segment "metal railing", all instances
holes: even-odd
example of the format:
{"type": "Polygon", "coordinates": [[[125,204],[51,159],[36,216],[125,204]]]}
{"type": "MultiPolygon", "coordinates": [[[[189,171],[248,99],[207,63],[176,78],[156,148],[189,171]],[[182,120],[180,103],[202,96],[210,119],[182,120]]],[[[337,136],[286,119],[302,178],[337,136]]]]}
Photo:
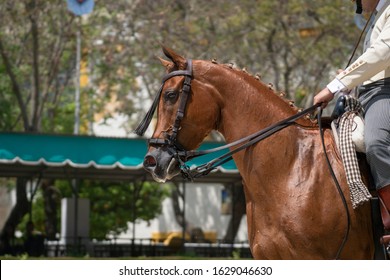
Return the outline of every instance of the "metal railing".
{"type": "Polygon", "coordinates": [[[75,256],[87,256],[97,258],[141,257],[139,256],[150,257],[179,256],[190,256],[204,258],[252,258],[249,246],[246,242],[228,244],[221,241],[214,243],[200,243],[178,242],[168,245],[160,242],[156,242],[152,239],[113,239],[97,241],[98,240],[80,240],[75,244],[66,244],[60,240],[56,241],[48,241],[45,245],[46,257],[52,257],[75,256]]]}

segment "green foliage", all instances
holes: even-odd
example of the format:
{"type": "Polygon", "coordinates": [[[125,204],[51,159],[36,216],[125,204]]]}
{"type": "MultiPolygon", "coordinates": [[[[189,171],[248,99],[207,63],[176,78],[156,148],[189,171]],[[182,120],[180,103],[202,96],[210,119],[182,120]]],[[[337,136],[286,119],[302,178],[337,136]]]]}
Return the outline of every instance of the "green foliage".
{"type": "MultiPolygon", "coordinates": [[[[33,200],[32,207],[32,215],[31,220],[33,221],[34,225],[35,231],[43,233],[45,232],[45,219],[44,206],[44,202],[41,191],[38,191],[35,196],[33,200]]],[[[22,220],[18,225],[16,229],[19,231],[23,234],[22,239],[26,238],[25,237],[26,230],[26,226],[30,219],[30,215],[25,215],[22,220]]]]}
{"type": "MultiPolygon", "coordinates": [[[[97,2],[91,15],[79,18],[66,11],[66,2],[35,0],[37,9],[32,9],[27,0],[17,2],[8,0],[0,8],[0,35],[22,89],[26,110],[30,111],[31,93],[34,86],[31,78],[34,71],[32,61],[33,48],[31,30],[31,13],[37,18],[39,47],[40,102],[43,107],[40,118],[43,123],[40,129],[46,132],[72,132],[74,89],[73,77],[75,66],[75,53],[76,31],[81,29],[82,49],[82,60],[87,62],[89,83],[82,91],[82,132],[87,132],[89,123],[97,112],[106,119],[119,112],[131,115],[129,127],[136,123],[146,109],[137,105],[154,96],[159,84],[162,70],[155,56],[161,54],[160,47],[161,42],[188,57],[204,59],[218,58],[222,62],[236,62],[238,67],[245,67],[253,73],[260,73],[266,83],[272,82],[277,90],[286,91],[290,99],[296,99],[298,104],[304,107],[310,103],[312,95],[327,82],[337,69],[344,67],[359,32],[353,23],[353,4],[342,0],[311,1],[307,0],[275,1],[260,1],[246,0],[237,2],[232,0],[218,1],[199,0],[181,1],[164,0],[160,1],[116,1],[108,6],[97,2]],[[309,36],[301,36],[304,29],[312,30],[309,36]],[[108,102],[116,105],[107,110],[108,102]]],[[[10,123],[21,122],[18,109],[6,105],[16,100],[5,74],[0,80],[1,96],[2,116],[13,121],[0,123],[1,127],[10,128],[10,123]]],[[[0,74],[5,72],[0,59],[0,74]]],[[[16,130],[24,127],[20,125],[12,128],[16,130]]]]}
{"type": "MultiPolygon", "coordinates": [[[[91,230],[90,234],[92,238],[103,239],[110,233],[116,235],[126,231],[128,228],[128,222],[133,222],[139,220],[149,221],[161,213],[161,208],[162,200],[169,196],[170,192],[170,185],[161,185],[153,182],[135,183],[105,183],[94,181],[86,181],[81,182],[79,194],[80,198],[89,198],[91,205],[91,213],[90,220],[91,230]]],[[[68,183],[64,181],[58,181],[57,184],[61,192],[63,197],[71,197],[72,193],[68,183]]]]}
{"type": "MultiPolygon", "coordinates": [[[[298,105],[305,107],[309,104],[314,93],[328,81],[338,68],[343,67],[346,62],[353,43],[359,32],[353,23],[353,4],[339,0],[312,1],[306,0],[280,1],[216,1],[196,0],[198,1],[143,1],[139,3],[126,4],[122,1],[104,8],[111,25],[116,28],[116,32],[103,32],[99,35],[106,41],[118,42],[126,46],[119,52],[110,51],[110,60],[127,65],[129,73],[140,75],[150,83],[148,90],[152,96],[158,86],[162,69],[156,64],[153,55],[161,53],[159,41],[188,57],[204,59],[218,58],[220,62],[236,62],[238,67],[245,67],[253,73],[260,73],[266,83],[270,82],[274,84],[276,89],[287,92],[289,98],[296,99],[298,105]],[[306,29],[312,31],[308,36],[301,32],[306,29]],[[345,19],[341,23],[340,18],[345,19]]],[[[91,24],[97,27],[100,23],[97,17],[91,17],[91,24]]],[[[138,91],[133,89],[132,100],[140,99],[138,91]]],[[[111,47],[105,46],[107,50],[115,48],[111,43],[111,47]]]]}
{"type": "MultiPolygon", "coordinates": [[[[153,219],[161,213],[161,209],[162,201],[170,195],[171,186],[168,184],[158,184],[153,182],[135,183],[106,183],[85,180],[80,183],[79,198],[88,198],[90,201],[90,237],[99,240],[107,238],[108,234],[118,235],[128,230],[128,222],[141,221],[149,221],[153,219]]],[[[44,203],[42,194],[39,190],[34,198],[32,213],[32,219],[35,225],[36,231],[45,232],[45,224],[44,203]]],[[[72,197],[73,193],[68,181],[59,181],[55,183],[61,194],[62,198],[72,197]]],[[[29,219],[27,214],[17,228],[23,233],[25,230],[25,226],[29,219]]],[[[58,224],[57,228],[60,229],[60,205],[58,205],[58,224]]]]}
{"type": "Polygon", "coordinates": [[[18,110],[16,106],[14,106],[16,100],[14,95],[12,95],[12,90],[11,85],[9,81],[6,76],[5,69],[4,65],[1,62],[1,57],[0,60],[0,131],[10,131],[15,130],[18,116],[18,110]]]}

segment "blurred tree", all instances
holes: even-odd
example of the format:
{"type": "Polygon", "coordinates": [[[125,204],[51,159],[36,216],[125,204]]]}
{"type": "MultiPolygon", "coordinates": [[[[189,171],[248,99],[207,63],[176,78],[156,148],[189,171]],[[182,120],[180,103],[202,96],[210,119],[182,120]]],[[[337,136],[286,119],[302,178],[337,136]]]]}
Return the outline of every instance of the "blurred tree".
{"type": "MultiPolygon", "coordinates": [[[[145,82],[143,86],[151,96],[157,90],[162,69],[154,56],[160,54],[159,44],[163,43],[188,57],[203,59],[217,58],[222,62],[234,62],[240,67],[245,67],[253,73],[260,73],[266,83],[273,83],[276,90],[283,91],[300,106],[306,106],[311,103],[312,95],[320,88],[338,68],[343,68],[359,33],[353,22],[354,5],[341,0],[334,1],[328,0],[318,2],[306,0],[260,1],[250,0],[238,1],[209,1],[205,0],[189,1],[171,0],[145,1],[131,1],[131,4],[119,1],[112,5],[104,7],[110,19],[110,32],[104,32],[104,46],[114,48],[113,42],[118,42],[122,47],[118,52],[110,51],[110,59],[124,64],[128,71],[145,82]],[[339,21],[341,17],[345,19],[341,27],[339,21]]],[[[132,104],[136,103],[142,92],[132,92],[132,104]]],[[[101,24],[96,17],[92,17],[91,25],[96,26],[101,24]]],[[[140,110],[145,110],[144,105],[140,110]]]]}
{"type": "MultiPolygon", "coordinates": [[[[163,200],[170,195],[171,187],[169,184],[160,184],[152,182],[118,183],[92,181],[88,180],[83,180],[80,185],[79,198],[90,198],[90,237],[99,240],[105,239],[110,235],[116,236],[127,231],[129,222],[146,221],[151,220],[161,213],[163,200]]],[[[51,195],[55,195],[55,200],[60,201],[61,198],[72,197],[73,195],[68,181],[57,180],[55,183],[56,188],[53,190],[52,182],[46,182],[45,187],[40,189],[34,199],[33,206],[34,207],[33,218],[34,223],[37,230],[44,232],[49,239],[55,239],[60,227],[60,202],[49,208],[57,217],[54,229],[50,232],[47,231],[47,224],[48,217],[45,204],[48,203],[44,196],[51,195]],[[51,192],[47,189],[51,188],[51,192]]],[[[22,223],[17,228],[23,232],[29,219],[25,216],[22,223]]],[[[49,226],[53,226],[52,222],[49,226]]]]}
{"type": "Polygon", "coordinates": [[[116,183],[106,183],[90,181],[84,181],[80,193],[80,197],[90,198],[91,204],[91,238],[104,239],[109,234],[116,236],[127,231],[129,221],[134,223],[140,220],[147,221],[154,219],[157,215],[161,213],[162,207],[162,201],[169,196],[171,187],[169,184],[160,184],[152,182],[116,183]]]}
{"type": "Polygon", "coordinates": [[[160,42],[189,57],[203,59],[217,58],[223,62],[236,62],[237,66],[246,68],[253,73],[259,72],[267,83],[273,83],[276,90],[284,91],[301,106],[310,104],[312,95],[327,80],[334,70],[344,66],[358,33],[353,22],[353,4],[340,0],[326,0],[319,2],[304,0],[263,1],[249,0],[240,1],[174,0],[154,1],[150,0],[116,1],[106,6],[102,3],[97,2],[92,15],[76,18],[67,10],[64,1],[23,0],[19,1],[5,1],[0,7],[0,63],[0,72],[8,75],[0,80],[0,87],[8,87],[6,92],[11,93],[19,108],[20,121],[14,124],[21,124],[25,131],[69,132],[73,119],[73,86],[72,82],[75,66],[75,30],[81,30],[83,51],[82,60],[87,79],[82,91],[82,133],[88,133],[88,123],[94,121],[93,114],[98,113],[106,118],[116,113],[122,113],[130,116],[129,130],[147,108],[144,103],[150,101],[158,87],[162,70],[155,55],[160,55],[160,42]],[[340,17],[346,18],[340,27],[340,17]]]}
{"type": "MultiPolygon", "coordinates": [[[[42,126],[42,118],[50,116],[60,103],[60,97],[66,87],[66,83],[60,82],[60,73],[67,77],[71,77],[70,62],[66,57],[66,53],[70,51],[71,44],[68,36],[71,30],[73,18],[69,17],[61,17],[59,13],[65,13],[63,6],[59,1],[45,1],[28,0],[24,1],[3,1],[0,7],[0,68],[3,75],[0,84],[7,86],[3,92],[1,102],[6,101],[15,105],[9,108],[6,122],[1,122],[2,128],[10,131],[17,130],[31,132],[46,131],[42,126]],[[57,13],[52,13],[53,8],[57,8],[57,13]]],[[[27,198],[26,187],[27,180],[23,178],[18,178],[16,184],[16,191],[17,197],[16,204],[6,222],[5,226],[15,227],[29,210],[30,206],[27,198]]]]}
{"type": "MultiPolygon", "coordinates": [[[[73,132],[74,114],[74,70],[76,66],[75,51],[75,34],[77,29],[82,29],[84,23],[67,11],[66,2],[57,0],[44,1],[40,0],[25,0],[21,1],[3,1],[0,5],[0,96],[1,112],[0,129],[10,131],[69,133],[73,132]]],[[[16,204],[3,227],[10,225],[13,229],[30,210],[30,203],[27,198],[26,187],[27,180],[19,177],[15,185],[17,197],[16,204]]],[[[108,94],[102,98],[94,100],[91,96],[93,88],[84,87],[82,92],[81,131],[85,134],[88,129],[90,110],[100,110],[99,106],[112,98],[108,94]]],[[[56,205],[55,196],[48,194],[46,198],[45,208],[47,217],[54,217],[50,208],[56,205]]],[[[88,42],[96,42],[86,36],[86,44],[83,61],[88,54],[88,42]]],[[[47,231],[51,233],[55,226],[47,223],[47,231]]],[[[131,83],[126,79],[118,84],[123,85],[131,83]]],[[[56,220],[50,219],[52,224],[56,220]]],[[[91,32],[91,35],[99,32],[91,32]]],[[[107,64],[107,68],[113,66],[107,64]]]]}
{"type": "Polygon", "coordinates": [[[88,120],[91,116],[90,112],[119,112],[131,115],[145,109],[140,102],[150,99],[158,87],[162,70],[155,56],[160,54],[160,42],[190,57],[204,59],[218,58],[225,62],[234,62],[250,71],[263,73],[264,80],[274,83],[276,89],[286,91],[290,98],[296,99],[298,103],[305,103],[335,69],[343,66],[358,34],[352,19],[353,5],[341,0],[316,2],[305,0],[262,1],[246,0],[240,2],[229,0],[215,2],[203,0],[117,1],[107,6],[102,3],[96,3],[94,12],[89,16],[75,19],[73,15],[66,11],[66,5],[61,1],[24,0],[20,1],[5,1],[0,7],[0,72],[8,76],[1,78],[2,98],[17,102],[19,109],[14,119],[14,129],[20,129],[16,125],[21,124],[25,131],[69,132],[70,125],[64,125],[64,120],[73,121],[73,89],[72,80],[75,67],[75,33],[78,28],[82,33],[83,61],[88,81],[83,89],[83,133],[87,132],[88,120]],[[104,107],[109,101],[117,105],[112,111],[104,107]],[[345,19],[341,28],[338,20],[341,16],[345,19]]]}

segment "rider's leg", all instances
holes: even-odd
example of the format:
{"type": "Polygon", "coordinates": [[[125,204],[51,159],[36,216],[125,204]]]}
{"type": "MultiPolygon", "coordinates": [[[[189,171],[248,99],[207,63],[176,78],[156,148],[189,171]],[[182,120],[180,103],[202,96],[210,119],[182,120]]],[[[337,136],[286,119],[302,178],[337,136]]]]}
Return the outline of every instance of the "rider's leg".
{"type": "Polygon", "coordinates": [[[390,99],[388,96],[382,97],[374,98],[366,108],[365,121],[365,134],[366,154],[368,162],[369,163],[375,184],[376,189],[386,189],[390,184],[390,99]]]}

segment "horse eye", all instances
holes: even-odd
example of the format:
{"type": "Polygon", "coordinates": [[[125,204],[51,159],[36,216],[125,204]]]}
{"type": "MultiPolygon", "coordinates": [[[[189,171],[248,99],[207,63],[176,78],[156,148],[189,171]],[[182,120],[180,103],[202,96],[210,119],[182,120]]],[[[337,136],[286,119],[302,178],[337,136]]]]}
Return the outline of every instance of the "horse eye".
{"type": "Polygon", "coordinates": [[[175,102],[178,96],[178,92],[173,90],[168,90],[170,91],[166,91],[164,96],[164,100],[170,102],[175,102]]]}

